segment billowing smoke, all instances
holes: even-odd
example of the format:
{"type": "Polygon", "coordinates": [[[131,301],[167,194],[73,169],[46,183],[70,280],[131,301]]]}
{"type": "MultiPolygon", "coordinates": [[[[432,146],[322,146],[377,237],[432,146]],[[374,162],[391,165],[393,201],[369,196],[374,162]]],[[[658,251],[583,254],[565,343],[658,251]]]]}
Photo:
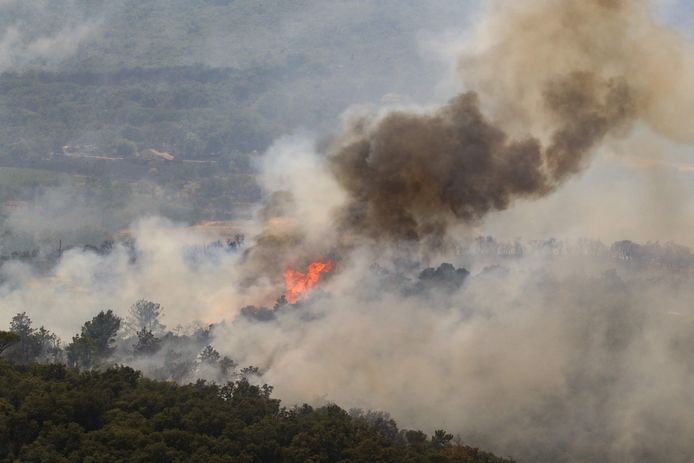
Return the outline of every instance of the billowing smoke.
{"type": "Polygon", "coordinates": [[[336,178],[350,198],[340,213],[340,223],[344,230],[378,240],[417,240],[444,235],[451,221],[476,222],[491,211],[506,209],[516,198],[537,198],[552,192],[567,179],[587,166],[590,156],[607,137],[626,135],[634,120],[642,120],[664,134],[681,139],[690,135],[682,102],[691,100],[674,81],[687,74],[683,41],[669,28],[654,24],[647,1],[533,0],[516,4],[494,2],[480,32],[481,49],[468,50],[461,61],[460,72],[471,91],[452,98],[446,106],[435,111],[418,113],[403,111],[357,118],[329,150],[329,163],[336,178]],[[664,70],[676,70],[677,77],[663,77],[664,70]],[[494,118],[485,117],[483,109],[487,109],[494,118]]]}
{"type": "MultiPolygon", "coordinates": [[[[520,2],[494,1],[488,3],[488,13],[471,42],[464,47],[457,67],[467,87],[478,92],[493,119],[516,135],[531,132],[546,138],[549,129],[557,128],[554,113],[546,111],[545,93],[548,83],[576,72],[590,73],[600,81],[617,80],[628,86],[639,119],[658,134],[683,143],[694,142],[694,130],[688,120],[694,98],[691,91],[691,79],[694,72],[694,55],[689,41],[677,30],[660,22],[655,13],[660,2],[649,0],[528,0],[520,2]]],[[[573,111],[572,106],[566,106],[564,112],[573,111]]]]}
{"type": "Polygon", "coordinates": [[[636,109],[628,84],[622,80],[600,81],[590,73],[574,73],[561,80],[548,82],[544,94],[546,110],[554,116],[558,126],[551,136],[551,143],[545,149],[537,138],[511,140],[504,131],[490,122],[481,114],[477,94],[466,93],[454,98],[443,108],[432,114],[390,113],[371,127],[367,121],[359,121],[336,149],[330,161],[337,179],[350,194],[351,202],[343,213],[342,222],[348,229],[374,238],[417,240],[429,235],[443,233],[451,220],[476,221],[490,211],[506,209],[513,199],[539,197],[551,192],[569,176],[583,168],[592,149],[608,134],[624,128],[634,117],[636,109]]]}

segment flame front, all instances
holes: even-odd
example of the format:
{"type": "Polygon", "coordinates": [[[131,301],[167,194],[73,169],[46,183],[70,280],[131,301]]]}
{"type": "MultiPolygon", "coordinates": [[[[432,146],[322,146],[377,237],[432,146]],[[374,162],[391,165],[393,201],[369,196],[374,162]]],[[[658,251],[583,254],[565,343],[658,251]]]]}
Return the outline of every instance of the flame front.
{"type": "Polygon", "coordinates": [[[316,286],[320,279],[321,273],[330,272],[334,265],[334,261],[329,260],[325,261],[316,261],[309,264],[304,274],[289,267],[283,274],[286,287],[285,297],[288,303],[294,304],[301,299],[311,290],[316,286]]]}

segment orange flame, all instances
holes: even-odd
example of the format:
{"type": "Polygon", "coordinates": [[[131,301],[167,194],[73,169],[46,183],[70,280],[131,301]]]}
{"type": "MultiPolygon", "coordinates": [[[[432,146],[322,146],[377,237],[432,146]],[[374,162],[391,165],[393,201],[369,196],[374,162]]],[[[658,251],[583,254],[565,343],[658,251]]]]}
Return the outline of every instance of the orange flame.
{"type": "Polygon", "coordinates": [[[301,299],[311,290],[316,286],[320,279],[320,273],[329,272],[333,269],[334,263],[332,260],[326,260],[325,262],[317,261],[310,263],[307,268],[306,273],[302,273],[289,267],[283,274],[286,287],[285,297],[288,303],[294,304],[301,299]]]}

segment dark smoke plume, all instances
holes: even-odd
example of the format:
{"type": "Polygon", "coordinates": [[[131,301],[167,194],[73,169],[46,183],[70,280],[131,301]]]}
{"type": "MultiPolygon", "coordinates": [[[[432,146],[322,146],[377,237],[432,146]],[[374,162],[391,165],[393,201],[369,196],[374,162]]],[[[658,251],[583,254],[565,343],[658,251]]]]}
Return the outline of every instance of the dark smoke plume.
{"type": "Polygon", "coordinates": [[[459,95],[433,114],[391,113],[373,125],[367,120],[357,121],[350,132],[337,142],[330,160],[335,177],[349,194],[349,204],[341,213],[341,224],[349,231],[377,239],[418,240],[431,235],[443,235],[450,220],[476,221],[489,212],[506,209],[515,197],[533,198],[548,194],[570,176],[583,168],[591,151],[605,136],[625,128],[634,119],[635,107],[628,84],[620,79],[603,80],[589,73],[577,72],[549,82],[543,92],[545,109],[556,125],[546,149],[536,137],[514,140],[481,114],[477,94],[470,92],[459,95]]]}
{"type": "Polygon", "coordinates": [[[674,29],[655,20],[650,0],[529,0],[517,1],[490,0],[484,5],[488,10],[468,44],[456,57],[460,76],[468,91],[451,99],[445,106],[429,112],[400,110],[360,116],[322,149],[321,163],[278,148],[268,158],[265,173],[268,191],[287,190],[286,200],[273,209],[276,219],[268,220],[261,216],[262,231],[247,255],[246,265],[261,276],[287,265],[298,265],[334,250],[341,255],[363,243],[393,244],[395,249],[425,253],[446,251],[452,225],[478,224],[490,212],[506,210],[516,199],[538,199],[553,192],[569,179],[586,168],[597,148],[630,134],[631,126],[680,142],[694,142],[690,113],[694,103],[690,83],[694,77],[694,57],[689,45],[674,29]]]}

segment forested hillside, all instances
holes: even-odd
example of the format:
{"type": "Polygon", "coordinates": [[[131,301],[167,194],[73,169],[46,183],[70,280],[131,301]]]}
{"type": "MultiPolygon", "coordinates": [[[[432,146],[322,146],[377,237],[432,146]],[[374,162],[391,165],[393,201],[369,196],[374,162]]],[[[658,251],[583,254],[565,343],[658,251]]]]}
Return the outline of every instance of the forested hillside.
{"type": "Polygon", "coordinates": [[[139,148],[156,147],[186,158],[217,157],[225,154],[247,152],[264,148],[278,130],[268,114],[259,113],[254,106],[257,95],[267,90],[268,80],[285,69],[259,69],[244,71],[206,68],[201,66],[179,66],[160,68],[125,68],[114,72],[84,71],[68,71],[5,73],[0,77],[0,106],[5,109],[0,115],[4,154],[15,158],[39,160],[64,153],[64,145],[94,145],[84,151],[94,154],[118,156],[134,156],[139,148]]]}
{"type": "Polygon", "coordinates": [[[267,0],[257,2],[228,0],[77,2],[60,0],[38,8],[16,1],[5,6],[4,22],[17,37],[4,39],[10,49],[0,67],[5,73],[0,80],[3,132],[0,136],[0,151],[27,152],[43,156],[66,143],[99,142],[103,151],[120,137],[134,141],[140,147],[161,146],[188,157],[264,149],[272,138],[302,126],[311,129],[333,125],[335,116],[350,104],[373,101],[390,92],[428,93],[441,72],[421,53],[418,32],[432,33],[463,20],[465,8],[452,2],[437,2],[437,6],[403,2],[286,2],[267,0]],[[417,67],[428,64],[427,73],[417,67]],[[82,26],[84,34],[75,33],[82,26]]]}
{"type": "Polygon", "coordinates": [[[400,430],[387,414],[353,410],[350,414],[335,405],[313,408],[307,405],[287,409],[271,396],[272,389],[269,385],[256,386],[243,379],[221,386],[200,382],[183,386],[144,379],[128,366],[99,372],[79,372],[60,365],[42,365],[16,366],[0,361],[0,461],[43,462],[231,462],[337,462],[392,463],[419,462],[501,463],[509,461],[455,442],[452,435],[439,429],[430,437],[420,431],[400,430]]]}

